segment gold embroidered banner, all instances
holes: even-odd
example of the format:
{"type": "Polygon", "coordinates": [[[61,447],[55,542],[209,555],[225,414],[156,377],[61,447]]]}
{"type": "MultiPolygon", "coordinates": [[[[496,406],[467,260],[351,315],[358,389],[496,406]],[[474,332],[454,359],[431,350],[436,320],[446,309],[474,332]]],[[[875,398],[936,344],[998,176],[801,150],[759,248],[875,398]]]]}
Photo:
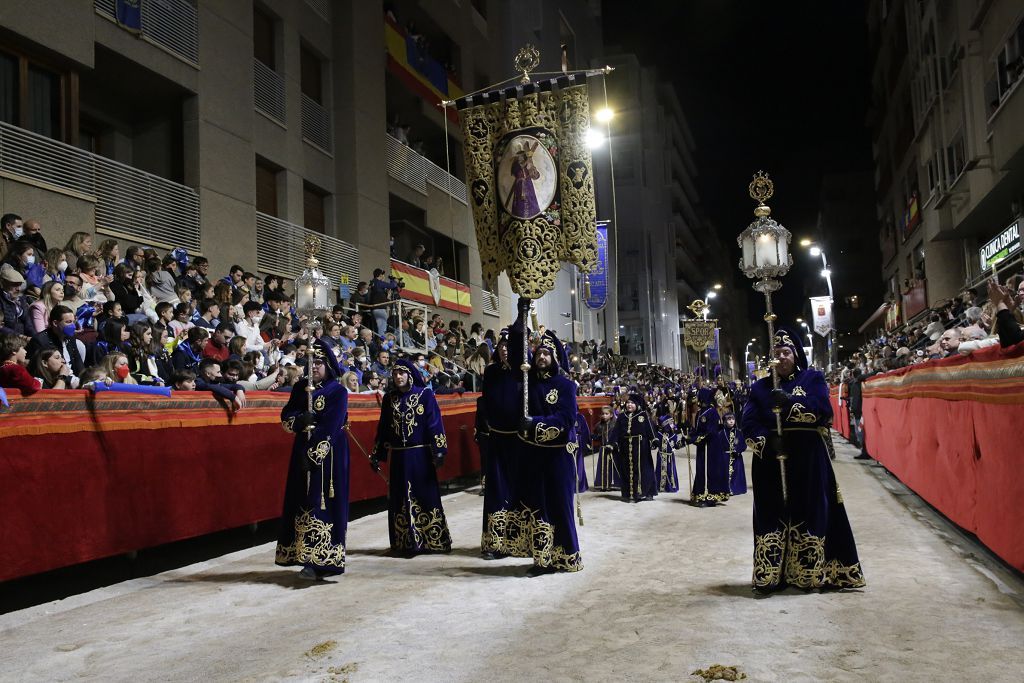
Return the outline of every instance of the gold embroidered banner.
{"type": "Polygon", "coordinates": [[[466,173],[485,285],[493,287],[500,272],[506,271],[515,293],[535,300],[554,288],[561,262],[570,262],[589,274],[597,261],[596,214],[590,150],[586,138],[590,123],[588,94],[585,75],[574,75],[487,93],[457,100],[465,139],[466,173]]]}
{"type": "Polygon", "coordinates": [[[714,342],[714,331],[717,326],[717,319],[710,320],[696,319],[683,321],[685,344],[699,353],[705,350],[714,342]]]}

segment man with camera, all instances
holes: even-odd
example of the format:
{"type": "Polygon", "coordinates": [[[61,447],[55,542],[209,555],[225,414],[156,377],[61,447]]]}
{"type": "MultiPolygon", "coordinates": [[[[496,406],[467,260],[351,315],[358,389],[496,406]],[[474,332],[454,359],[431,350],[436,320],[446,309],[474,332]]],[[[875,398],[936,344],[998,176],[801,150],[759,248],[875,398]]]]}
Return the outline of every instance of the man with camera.
{"type": "Polygon", "coordinates": [[[370,284],[369,303],[374,320],[377,334],[382,337],[387,332],[388,318],[388,302],[397,297],[404,285],[403,281],[390,276],[385,278],[386,272],[382,269],[378,268],[373,271],[373,279],[370,284]]]}

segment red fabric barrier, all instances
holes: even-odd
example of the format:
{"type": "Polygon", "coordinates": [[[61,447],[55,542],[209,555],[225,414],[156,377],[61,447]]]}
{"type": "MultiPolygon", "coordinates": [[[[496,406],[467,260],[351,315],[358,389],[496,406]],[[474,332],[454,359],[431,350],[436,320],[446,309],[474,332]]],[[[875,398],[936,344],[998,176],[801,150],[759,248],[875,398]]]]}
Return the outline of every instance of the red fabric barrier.
{"type": "MultiPolygon", "coordinates": [[[[284,484],[294,436],[280,428],[279,414],[288,394],[252,392],[246,408],[234,417],[206,393],[176,392],[172,398],[119,394],[94,395],[83,391],[41,391],[30,397],[11,396],[11,410],[0,415],[0,509],[0,581],[279,517],[282,508],[284,484]]],[[[473,438],[476,394],[438,397],[450,449],[438,477],[447,480],[479,471],[479,455],[473,438]]],[[[373,444],[379,408],[373,396],[350,396],[351,502],[386,496],[385,483],[371,469],[357,442],[368,451],[373,444]]],[[[580,399],[580,407],[591,420],[608,399],[580,399]]]]}
{"type": "Polygon", "coordinates": [[[840,406],[839,399],[839,387],[830,387],[830,402],[833,412],[833,428],[849,441],[851,437],[850,418],[848,404],[844,401],[840,406]]]}
{"type": "Polygon", "coordinates": [[[1024,344],[1004,350],[997,347],[965,356],[931,362],[874,377],[864,384],[864,414],[867,451],[910,488],[961,527],[977,535],[984,544],[1011,565],[1024,572],[1024,505],[1024,479],[1019,474],[1024,465],[1018,430],[1024,421],[1024,344]]]}

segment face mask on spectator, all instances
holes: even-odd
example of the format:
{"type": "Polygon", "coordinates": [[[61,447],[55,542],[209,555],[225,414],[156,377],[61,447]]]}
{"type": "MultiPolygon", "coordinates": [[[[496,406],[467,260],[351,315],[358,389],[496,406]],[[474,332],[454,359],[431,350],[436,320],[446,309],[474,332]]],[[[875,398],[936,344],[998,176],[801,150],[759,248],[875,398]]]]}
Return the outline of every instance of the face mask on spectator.
{"type": "Polygon", "coordinates": [[[116,368],[116,373],[119,379],[124,380],[130,373],[128,365],[123,365],[116,368]]]}
{"type": "Polygon", "coordinates": [[[65,283],[64,287],[65,295],[65,299],[73,299],[77,294],[77,289],[73,284],[65,283]]]}
{"type": "Polygon", "coordinates": [[[76,325],[73,323],[62,326],[62,332],[65,337],[71,337],[75,335],[76,329],[76,325]]]}
{"type": "Polygon", "coordinates": [[[419,367],[425,367],[427,363],[427,361],[423,359],[422,359],[417,362],[417,363],[419,367]]]}
{"type": "Polygon", "coordinates": [[[15,227],[13,234],[15,240],[19,239],[23,236],[24,232],[24,231],[23,227],[15,227]]]}
{"type": "Polygon", "coordinates": [[[26,258],[26,265],[33,265],[35,262],[35,255],[31,255],[26,258]]]}
{"type": "Polygon", "coordinates": [[[57,270],[62,273],[66,271],[68,267],[68,263],[65,259],[58,264],[57,270]]]}

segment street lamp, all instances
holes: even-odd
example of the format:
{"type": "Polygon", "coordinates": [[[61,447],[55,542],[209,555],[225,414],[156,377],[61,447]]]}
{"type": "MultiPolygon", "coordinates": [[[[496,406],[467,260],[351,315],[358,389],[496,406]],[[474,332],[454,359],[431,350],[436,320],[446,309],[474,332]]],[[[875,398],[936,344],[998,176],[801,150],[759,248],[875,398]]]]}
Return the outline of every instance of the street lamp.
{"type": "Polygon", "coordinates": [[[809,248],[809,252],[812,257],[821,257],[823,269],[822,267],[821,275],[826,281],[828,289],[830,308],[832,317],[832,328],[829,334],[830,341],[828,352],[828,364],[830,368],[833,363],[833,358],[834,348],[836,344],[835,333],[836,333],[835,326],[834,310],[835,306],[831,276],[832,272],[828,265],[827,257],[824,251],[820,246],[808,240],[802,240],[801,245],[809,248]]]}
{"type": "MultiPolygon", "coordinates": [[[[813,356],[813,339],[812,335],[811,330],[807,323],[800,318],[796,319],[805,330],[808,340],[808,344],[812,351],[812,358],[813,356]]],[[[813,359],[808,360],[813,364],[813,359]]]]}
{"type": "MultiPolygon", "coordinates": [[[[773,312],[771,294],[782,286],[776,278],[784,276],[792,266],[792,257],[789,253],[791,233],[780,224],[770,217],[771,209],[764,203],[773,195],[774,185],[767,175],[759,171],[748,187],[749,196],[759,203],[754,211],[755,219],[736,239],[742,250],[742,257],[739,266],[747,277],[755,280],[753,288],[765,295],[766,311],[764,318],[768,327],[770,352],[773,347],[774,323],[777,317],[773,312]]],[[[780,470],[781,492],[784,504],[788,504],[788,493],[785,462],[787,457],[782,451],[776,455],[780,470]]],[[[781,410],[775,407],[776,432],[781,441],[782,433],[781,410]]],[[[774,388],[779,389],[779,379],[773,368],[771,374],[774,388]]]]}

